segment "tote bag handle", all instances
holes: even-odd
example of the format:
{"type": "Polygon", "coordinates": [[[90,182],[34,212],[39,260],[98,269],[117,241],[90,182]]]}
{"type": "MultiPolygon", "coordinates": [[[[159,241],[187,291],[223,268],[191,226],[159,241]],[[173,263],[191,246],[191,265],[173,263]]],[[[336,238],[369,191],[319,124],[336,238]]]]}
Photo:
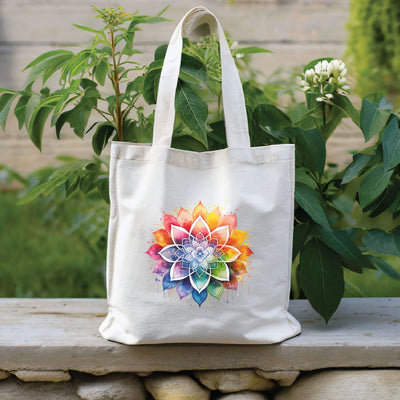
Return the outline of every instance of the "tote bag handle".
{"type": "Polygon", "coordinates": [[[179,23],[170,40],[164,61],[159,83],[155,115],[153,137],[153,146],[164,147],[170,147],[172,138],[175,115],[175,96],[181,62],[182,44],[183,33],[188,34],[203,24],[209,24],[211,31],[216,31],[220,44],[221,67],[222,73],[222,91],[227,141],[228,147],[232,148],[245,147],[250,147],[250,142],[244,96],[239,75],[223,30],[217,18],[206,7],[196,7],[189,11],[179,23]]]}

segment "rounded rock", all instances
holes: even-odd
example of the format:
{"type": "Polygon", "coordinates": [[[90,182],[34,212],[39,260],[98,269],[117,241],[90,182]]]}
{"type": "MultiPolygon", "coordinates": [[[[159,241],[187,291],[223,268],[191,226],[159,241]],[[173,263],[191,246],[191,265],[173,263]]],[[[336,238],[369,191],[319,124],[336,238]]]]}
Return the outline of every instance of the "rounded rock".
{"type": "Polygon", "coordinates": [[[145,383],[147,390],[151,393],[155,400],[209,400],[210,396],[210,391],[200,386],[195,380],[188,376],[184,375],[171,375],[158,374],[150,376],[146,379],[145,383]]]}
{"type": "Polygon", "coordinates": [[[400,399],[400,370],[335,370],[331,371],[324,371],[303,377],[291,387],[284,389],[276,395],[275,399],[278,400],[339,400],[396,400],[400,399]]]}
{"type": "Polygon", "coordinates": [[[202,384],[212,390],[218,390],[224,393],[236,392],[248,390],[253,391],[267,391],[275,389],[275,384],[273,380],[264,379],[258,375],[251,369],[247,369],[245,370],[229,370],[207,371],[199,371],[195,373],[196,378],[199,379],[202,384]]]}
{"type": "Polygon", "coordinates": [[[250,391],[241,391],[243,392],[239,392],[231,394],[223,395],[224,396],[218,398],[218,400],[268,400],[268,397],[262,393],[250,391]]]}
{"type": "Polygon", "coordinates": [[[132,374],[110,374],[103,376],[94,376],[78,379],[76,383],[78,396],[79,395],[82,400],[145,400],[146,396],[145,390],[143,384],[139,381],[138,377],[132,374]]]}

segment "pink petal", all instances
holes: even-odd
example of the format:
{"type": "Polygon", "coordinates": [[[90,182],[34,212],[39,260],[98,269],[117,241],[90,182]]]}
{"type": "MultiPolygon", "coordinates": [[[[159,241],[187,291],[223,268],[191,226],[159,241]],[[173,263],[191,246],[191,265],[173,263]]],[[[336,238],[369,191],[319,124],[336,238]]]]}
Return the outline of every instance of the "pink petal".
{"type": "Polygon", "coordinates": [[[195,221],[192,226],[190,232],[190,234],[194,236],[195,238],[200,233],[205,237],[206,237],[210,234],[210,230],[207,224],[204,219],[200,216],[195,220],[195,221]]]}
{"type": "Polygon", "coordinates": [[[163,276],[169,271],[170,267],[170,263],[164,260],[159,260],[156,265],[153,272],[161,276],[163,276]]]}
{"type": "Polygon", "coordinates": [[[220,225],[220,226],[224,226],[228,225],[231,232],[236,228],[237,224],[237,219],[236,214],[232,214],[228,215],[225,215],[222,219],[220,225]]]}
{"type": "Polygon", "coordinates": [[[233,274],[231,274],[231,279],[227,282],[222,282],[222,284],[226,289],[237,290],[238,282],[237,277],[233,274]]]}
{"type": "Polygon", "coordinates": [[[193,222],[193,218],[191,213],[188,210],[181,208],[178,214],[177,218],[179,225],[188,231],[189,231],[191,226],[193,222]]]}
{"type": "Polygon", "coordinates": [[[163,220],[164,228],[169,232],[167,233],[171,233],[171,225],[174,225],[179,226],[179,223],[176,217],[172,215],[164,214],[164,222],[163,220]]]}
{"type": "Polygon", "coordinates": [[[224,226],[216,228],[214,231],[211,232],[210,237],[211,239],[215,239],[218,240],[218,245],[220,246],[224,246],[228,240],[230,234],[229,230],[229,226],[224,226]]]}
{"type": "Polygon", "coordinates": [[[158,244],[155,244],[151,246],[146,253],[152,258],[155,260],[161,260],[162,258],[159,254],[159,253],[162,249],[164,247],[158,244]]]}
{"type": "Polygon", "coordinates": [[[182,240],[189,237],[189,232],[185,229],[179,226],[171,225],[171,236],[173,240],[176,245],[180,245],[182,244],[182,240]]]}

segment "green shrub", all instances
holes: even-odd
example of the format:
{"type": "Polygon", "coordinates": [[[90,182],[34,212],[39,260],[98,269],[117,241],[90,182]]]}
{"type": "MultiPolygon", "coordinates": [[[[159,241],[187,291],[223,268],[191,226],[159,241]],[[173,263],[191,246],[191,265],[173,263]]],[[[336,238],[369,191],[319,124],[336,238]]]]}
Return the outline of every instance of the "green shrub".
{"type": "Polygon", "coordinates": [[[348,34],[346,56],[351,71],[357,81],[357,89],[359,94],[363,96],[372,93],[383,93],[388,94],[399,91],[400,87],[400,2],[396,0],[352,0],[350,7],[350,16],[348,24],[348,34]]]}

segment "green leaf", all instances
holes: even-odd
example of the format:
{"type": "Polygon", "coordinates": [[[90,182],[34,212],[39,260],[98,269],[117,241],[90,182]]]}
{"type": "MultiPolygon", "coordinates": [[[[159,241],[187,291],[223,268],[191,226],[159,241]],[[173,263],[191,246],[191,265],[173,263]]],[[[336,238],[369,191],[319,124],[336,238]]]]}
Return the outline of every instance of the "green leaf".
{"type": "Polygon", "coordinates": [[[126,93],[130,93],[135,92],[135,93],[143,91],[142,90],[144,80],[144,76],[139,76],[134,79],[134,80],[129,82],[127,85],[125,92],[126,93]]]}
{"type": "Polygon", "coordinates": [[[293,233],[293,241],[292,260],[294,261],[298,254],[302,248],[310,232],[310,230],[307,224],[302,223],[295,226],[293,233]]]}
{"type": "Polygon", "coordinates": [[[109,140],[115,132],[115,127],[111,123],[105,122],[107,123],[99,124],[92,138],[92,145],[94,152],[98,155],[100,155],[103,150],[106,146],[109,140]]]}
{"type": "Polygon", "coordinates": [[[296,184],[295,191],[295,199],[298,204],[316,223],[321,225],[330,231],[330,226],[328,221],[324,210],[322,204],[323,204],[321,196],[318,192],[303,184],[299,183],[300,184],[296,184]]]}
{"type": "Polygon", "coordinates": [[[400,136],[399,121],[397,117],[393,117],[388,124],[385,129],[383,133],[382,140],[382,145],[383,155],[384,167],[386,171],[390,170],[395,167],[400,163],[400,136]]]}
{"type": "Polygon", "coordinates": [[[106,39],[106,37],[103,31],[92,28],[86,26],[75,24],[73,24],[76,28],[89,32],[97,34],[101,36],[105,39],[106,39]]]}
{"type": "Polygon", "coordinates": [[[240,48],[236,49],[235,52],[241,54],[241,53],[246,54],[266,53],[272,53],[272,51],[260,47],[254,46],[247,46],[249,47],[240,48]]]}
{"type": "Polygon", "coordinates": [[[325,142],[319,130],[318,129],[304,130],[299,128],[295,128],[296,152],[296,162],[300,165],[309,168],[311,171],[316,172],[321,176],[324,171],[326,156],[325,142]]]}
{"type": "Polygon", "coordinates": [[[349,182],[358,176],[359,174],[364,168],[367,165],[371,158],[371,156],[365,154],[359,153],[357,153],[353,155],[353,162],[348,166],[344,175],[341,184],[345,184],[349,182]]]}
{"type": "Polygon", "coordinates": [[[150,64],[149,69],[145,75],[144,79],[143,88],[143,96],[146,102],[150,105],[156,103],[157,94],[159,81],[162,67],[163,64],[163,60],[156,60],[150,64]]]}
{"type": "Polygon", "coordinates": [[[316,181],[308,174],[309,170],[306,168],[296,168],[295,171],[295,179],[296,185],[301,183],[313,189],[314,190],[318,190],[318,185],[316,181]]]}
{"type": "Polygon", "coordinates": [[[369,141],[372,137],[381,132],[389,118],[391,111],[392,107],[385,103],[380,103],[379,105],[370,101],[367,99],[363,99],[360,118],[360,124],[365,140],[365,142],[369,141]]]}
{"type": "Polygon", "coordinates": [[[34,59],[31,63],[24,68],[24,71],[35,66],[43,61],[48,58],[51,58],[58,55],[63,55],[67,54],[72,55],[74,54],[70,50],[66,50],[60,49],[58,50],[54,50],[44,53],[38,57],[34,59]]]}
{"type": "Polygon", "coordinates": [[[387,232],[379,229],[375,229],[367,232],[362,238],[363,243],[368,247],[368,249],[376,253],[389,255],[400,256],[400,234],[396,232],[387,232]]]}
{"type": "Polygon", "coordinates": [[[27,104],[31,97],[31,95],[23,95],[25,96],[21,96],[16,105],[14,111],[14,113],[18,121],[18,126],[21,130],[25,123],[26,111],[27,104]]]}
{"type": "Polygon", "coordinates": [[[360,250],[352,241],[345,230],[327,230],[320,226],[313,226],[312,229],[316,237],[337,253],[345,262],[345,267],[346,267],[354,272],[362,273],[362,268],[375,269],[366,256],[363,255],[360,250]]]}
{"type": "Polygon", "coordinates": [[[104,86],[108,70],[108,64],[103,58],[95,68],[94,73],[95,71],[95,76],[98,83],[102,86],[104,86]]]}
{"type": "Polygon", "coordinates": [[[327,324],[339,305],[344,292],[344,282],[343,269],[341,268],[340,261],[335,253],[322,243],[315,239],[311,239],[304,247],[301,254],[299,267],[300,279],[300,285],[311,305],[324,319],[327,324]]]}
{"type": "Polygon", "coordinates": [[[351,118],[355,125],[359,126],[360,128],[360,113],[353,105],[347,96],[341,95],[335,95],[333,99],[332,104],[342,110],[347,116],[351,118]]]}
{"type": "Polygon", "coordinates": [[[53,109],[53,106],[43,106],[42,107],[40,103],[37,109],[33,112],[29,122],[29,128],[28,130],[29,136],[34,145],[41,151],[42,143],[42,139],[44,126],[49,116],[53,109]]]}
{"type": "Polygon", "coordinates": [[[369,256],[369,258],[376,267],[384,273],[384,274],[393,279],[400,280],[400,275],[389,263],[382,259],[377,257],[369,256]]]}
{"type": "Polygon", "coordinates": [[[326,60],[328,62],[332,61],[335,58],[329,57],[321,57],[323,58],[318,58],[311,61],[303,68],[303,72],[305,73],[308,69],[314,68],[315,65],[319,63],[318,62],[326,60]]]}
{"type": "Polygon", "coordinates": [[[359,191],[359,200],[361,208],[363,209],[369,205],[373,201],[384,191],[388,184],[392,175],[393,171],[385,171],[383,164],[375,165],[365,177],[361,183],[359,191]]]}
{"type": "Polygon", "coordinates": [[[153,125],[152,123],[144,118],[141,118],[140,121],[136,121],[128,120],[124,121],[123,126],[123,135],[124,141],[139,143],[152,143],[153,125]]]}
{"type": "Polygon", "coordinates": [[[206,103],[191,89],[189,85],[182,81],[178,81],[175,105],[176,110],[183,123],[191,130],[193,131],[193,138],[200,142],[207,148],[208,146],[206,131],[206,125],[208,114],[208,107],[206,103]]]}
{"type": "Polygon", "coordinates": [[[289,116],[273,105],[267,104],[261,104],[256,107],[253,112],[253,119],[266,133],[271,135],[275,137],[274,133],[277,131],[283,131],[291,126],[292,122],[289,116]]]}
{"type": "Polygon", "coordinates": [[[190,56],[186,54],[182,54],[181,67],[180,71],[179,78],[186,82],[192,83],[207,82],[208,78],[206,66],[199,60],[197,58],[190,56]]]}
{"type": "Polygon", "coordinates": [[[73,54],[64,54],[66,55],[61,55],[53,58],[51,59],[52,63],[52,64],[47,67],[43,73],[43,77],[42,84],[46,84],[45,83],[53,74],[64,66],[68,60],[70,60],[73,56],[73,54]]]}
{"type": "Polygon", "coordinates": [[[172,142],[171,146],[174,148],[178,149],[191,151],[200,152],[208,151],[208,147],[207,147],[201,142],[195,139],[191,133],[186,133],[188,134],[181,134],[178,136],[174,134],[172,138],[172,142]]]}
{"type": "Polygon", "coordinates": [[[96,184],[98,192],[100,193],[101,197],[105,200],[107,204],[110,204],[109,191],[109,181],[108,177],[102,177],[98,179],[96,184]]]}
{"type": "Polygon", "coordinates": [[[9,112],[11,107],[11,105],[14,100],[16,96],[16,94],[9,93],[5,93],[0,96],[0,125],[4,131],[9,112]]]}

